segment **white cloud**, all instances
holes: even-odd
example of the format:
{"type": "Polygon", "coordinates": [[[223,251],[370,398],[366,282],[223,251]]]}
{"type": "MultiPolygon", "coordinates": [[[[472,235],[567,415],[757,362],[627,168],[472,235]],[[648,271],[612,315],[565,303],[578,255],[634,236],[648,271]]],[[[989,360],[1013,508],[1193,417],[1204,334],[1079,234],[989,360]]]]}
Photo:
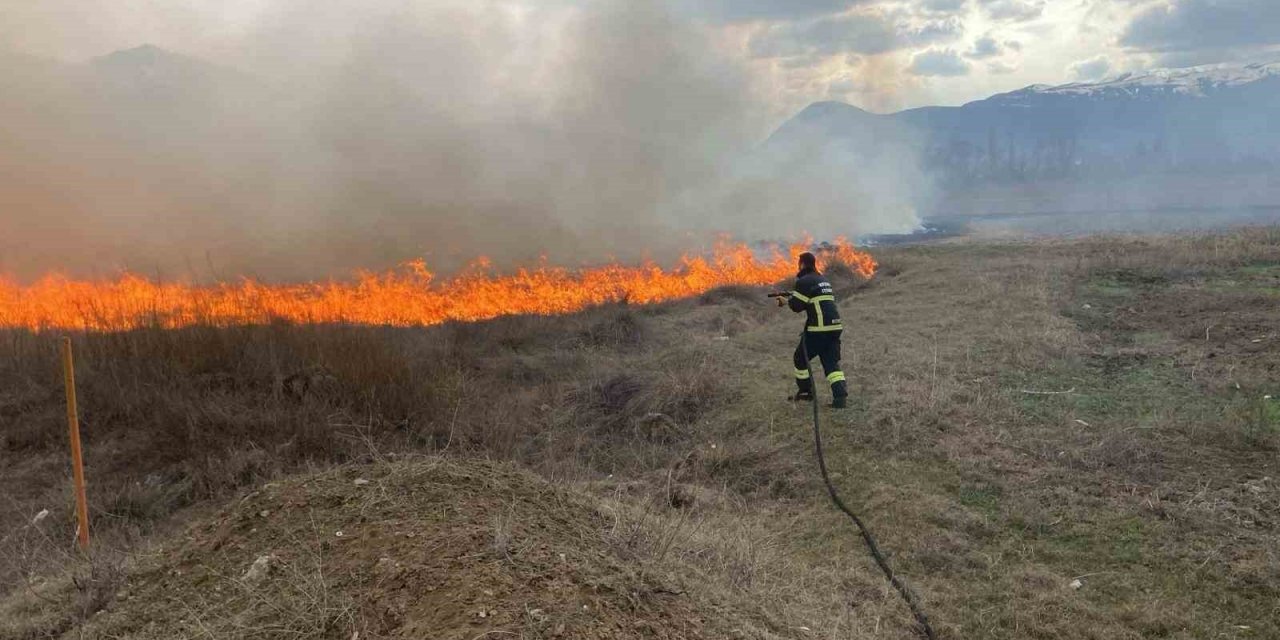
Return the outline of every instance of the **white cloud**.
{"type": "Polygon", "coordinates": [[[1244,60],[1255,61],[1265,61],[1280,60],[1280,46],[1266,46],[1262,47],[1219,47],[1168,52],[1160,54],[1152,60],[1153,67],[1182,68],[1209,64],[1226,63],[1244,60]]]}
{"type": "Polygon", "coordinates": [[[1002,48],[995,38],[989,34],[975,41],[973,48],[964,55],[972,59],[985,59],[997,56],[1002,53],[1002,48]]]}
{"type": "Polygon", "coordinates": [[[1044,11],[1045,5],[1044,0],[978,0],[991,18],[997,21],[1026,22],[1041,17],[1044,11]]]}
{"type": "Polygon", "coordinates": [[[1013,73],[1017,71],[1019,67],[998,61],[987,63],[987,68],[988,72],[994,75],[1005,75],[1013,73]]]}
{"type": "Polygon", "coordinates": [[[1209,48],[1280,44],[1280,0],[1173,0],[1169,3],[1155,5],[1140,13],[1128,26],[1121,38],[1122,44],[1138,49],[1163,52],[1192,50],[1209,48]]]}
{"type": "Polygon", "coordinates": [[[918,21],[903,13],[873,7],[844,14],[803,21],[780,22],[760,29],[749,39],[748,50],[752,56],[764,58],[809,55],[829,56],[845,53],[876,55],[907,48],[954,40],[963,33],[964,24],[957,18],[918,21]]]}
{"type": "Polygon", "coordinates": [[[1106,75],[1112,68],[1112,64],[1109,58],[1105,55],[1099,55],[1089,59],[1075,62],[1068,67],[1068,71],[1075,79],[1087,81],[1100,79],[1106,75]]]}
{"type": "Polygon", "coordinates": [[[953,50],[930,49],[914,55],[908,71],[914,75],[930,77],[935,76],[950,77],[967,75],[970,71],[969,65],[953,50]]]}
{"type": "Polygon", "coordinates": [[[944,13],[951,13],[960,11],[967,4],[967,0],[923,0],[920,5],[923,10],[927,12],[944,13]]]}
{"type": "Polygon", "coordinates": [[[676,8],[691,15],[719,22],[735,22],[755,20],[791,20],[839,13],[858,3],[860,0],[674,0],[676,8]]]}
{"type": "Polygon", "coordinates": [[[754,35],[749,42],[749,52],[756,57],[782,57],[807,54],[830,55],[846,52],[870,54],[882,53],[898,48],[898,37],[894,27],[885,17],[877,13],[857,13],[802,23],[786,22],[770,26],[754,35]]]}

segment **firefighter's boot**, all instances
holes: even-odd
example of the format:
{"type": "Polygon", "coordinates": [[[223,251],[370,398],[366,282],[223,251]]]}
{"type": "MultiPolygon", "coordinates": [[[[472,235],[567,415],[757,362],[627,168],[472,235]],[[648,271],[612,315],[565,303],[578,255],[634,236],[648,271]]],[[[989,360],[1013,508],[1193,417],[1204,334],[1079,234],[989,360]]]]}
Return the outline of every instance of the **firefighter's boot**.
{"type": "Polygon", "coordinates": [[[813,383],[809,369],[795,369],[795,376],[797,388],[797,392],[788,399],[799,402],[805,402],[813,400],[813,383]]]}
{"type": "Polygon", "coordinates": [[[831,408],[838,409],[843,409],[847,407],[847,389],[845,380],[841,380],[836,382],[832,383],[831,387],[832,393],[832,399],[831,408]]]}

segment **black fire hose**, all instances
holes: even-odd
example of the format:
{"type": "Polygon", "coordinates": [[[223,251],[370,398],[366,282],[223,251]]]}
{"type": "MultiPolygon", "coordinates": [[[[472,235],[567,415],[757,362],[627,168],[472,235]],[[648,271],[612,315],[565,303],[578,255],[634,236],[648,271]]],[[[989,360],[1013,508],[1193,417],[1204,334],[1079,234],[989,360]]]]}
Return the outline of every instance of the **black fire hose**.
{"type": "Polygon", "coordinates": [[[930,624],[928,617],[915,594],[906,583],[897,576],[880,550],[872,533],[859,517],[843,502],[830,479],[824,457],[820,425],[818,401],[816,391],[817,385],[813,380],[812,367],[807,348],[806,333],[801,331],[801,345],[810,379],[814,437],[816,454],[822,478],[831,499],[835,506],[852,520],[858,529],[871,555],[890,583],[899,593],[908,606],[918,625],[917,631],[930,640],[936,640],[936,636],[930,624]]]}

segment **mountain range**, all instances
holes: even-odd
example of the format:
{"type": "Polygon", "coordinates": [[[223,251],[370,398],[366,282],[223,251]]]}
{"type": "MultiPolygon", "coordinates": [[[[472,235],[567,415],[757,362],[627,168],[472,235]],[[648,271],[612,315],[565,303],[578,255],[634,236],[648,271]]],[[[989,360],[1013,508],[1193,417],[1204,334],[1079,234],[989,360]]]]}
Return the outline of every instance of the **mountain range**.
{"type": "Polygon", "coordinates": [[[1232,170],[1274,166],[1280,162],[1280,61],[1266,64],[1216,65],[1124,75],[1101,82],[1032,86],[954,107],[924,107],[888,114],[874,114],[840,102],[816,102],[783,124],[769,139],[765,148],[790,155],[817,145],[843,147],[865,154],[905,147],[920,155],[923,165],[952,184],[988,180],[1030,180],[1065,176],[1179,170],[1232,170]]]}

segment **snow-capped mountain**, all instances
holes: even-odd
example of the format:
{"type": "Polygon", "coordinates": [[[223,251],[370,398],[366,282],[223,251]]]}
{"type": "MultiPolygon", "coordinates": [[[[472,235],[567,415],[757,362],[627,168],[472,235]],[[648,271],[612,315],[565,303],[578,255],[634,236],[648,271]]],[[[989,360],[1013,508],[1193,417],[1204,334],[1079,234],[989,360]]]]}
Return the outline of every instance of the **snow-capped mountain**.
{"type": "Polygon", "coordinates": [[[956,107],[926,107],[878,116],[842,103],[815,103],[781,126],[769,140],[766,150],[787,150],[791,157],[807,149],[841,147],[866,155],[880,149],[917,155],[924,166],[953,182],[966,184],[983,180],[1031,180],[1045,177],[1173,170],[1229,170],[1280,166],[1280,62],[1253,64],[1216,65],[1128,74],[1095,83],[1075,83],[1057,86],[1035,85],[956,107]]]}
{"type": "Polygon", "coordinates": [[[995,96],[989,99],[1013,106],[1037,96],[1063,96],[1102,99],[1126,98],[1139,99],[1159,99],[1173,96],[1192,97],[1206,97],[1221,91],[1269,79],[1280,77],[1280,61],[1265,63],[1208,65],[1176,69],[1158,69],[1143,73],[1126,73],[1103,81],[1090,83],[1073,83],[1061,85],[1032,85],[1020,90],[995,96]]]}

